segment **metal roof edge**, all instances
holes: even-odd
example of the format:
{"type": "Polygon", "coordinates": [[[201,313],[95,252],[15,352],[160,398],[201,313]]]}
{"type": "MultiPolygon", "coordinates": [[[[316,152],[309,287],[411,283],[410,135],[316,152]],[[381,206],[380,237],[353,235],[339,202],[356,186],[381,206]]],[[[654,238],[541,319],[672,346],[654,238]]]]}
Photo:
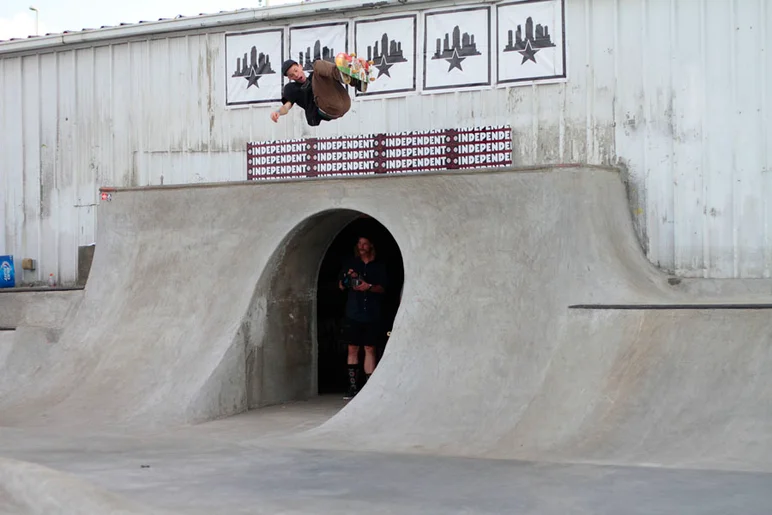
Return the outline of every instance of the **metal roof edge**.
{"type": "MultiPolygon", "coordinates": [[[[473,3],[467,0],[445,1],[439,0],[328,0],[320,2],[313,1],[293,4],[255,8],[153,21],[142,21],[130,24],[40,36],[34,36],[23,39],[0,41],[0,56],[14,53],[56,48],[63,46],[138,36],[230,26],[254,22],[280,20],[295,17],[306,18],[343,12],[348,16],[351,11],[362,12],[384,9],[393,9],[403,7],[425,7],[431,3],[438,7],[473,3]]],[[[480,4],[490,4],[489,0],[475,3],[480,4]]]]}

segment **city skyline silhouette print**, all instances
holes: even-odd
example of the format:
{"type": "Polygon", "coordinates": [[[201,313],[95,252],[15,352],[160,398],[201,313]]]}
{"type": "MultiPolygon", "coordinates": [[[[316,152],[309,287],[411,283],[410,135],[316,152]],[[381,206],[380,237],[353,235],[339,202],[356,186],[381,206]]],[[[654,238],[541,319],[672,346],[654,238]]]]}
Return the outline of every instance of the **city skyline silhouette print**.
{"type": "Polygon", "coordinates": [[[357,96],[370,96],[389,93],[414,91],[416,87],[416,61],[415,57],[416,41],[416,15],[403,16],[360,21],[355,23],[355,50],[358,56],[374,62],[374,76],[376,80],[370,83],[366,93],[357,92],[357,96]]]}
{"type": "Polygon", "coordinates": [[[280,100],[282,87],[281,64],[284,59],[284,29],[271,29],[269,30],[226,35],[226,105],[234,105],[267,102],[280,100]]]}
{"type": "Polygon", "coordinates": [[[566,78],[565,57],[564,16],[563,0],[536,0],[534,1],[502,4],[497,7],[497,83],[532,82],[566,78]]]}
{"type": "Polygon", "coordinates": [[[313,68],[313,62],[319,58],[333,63],[337,53],[348,51],[348,22],[340,22],[290,28],[290,58],[298,62],[306,72],[311,72],[313,68]]]}
{"type": "Polygon", "coordinates": [[[449,88],[456,89],[466,87],[491,85],[490,56],[490,7],[462,9],[450,11],[425,13],[424,51],[424,90],[449,88]]]}

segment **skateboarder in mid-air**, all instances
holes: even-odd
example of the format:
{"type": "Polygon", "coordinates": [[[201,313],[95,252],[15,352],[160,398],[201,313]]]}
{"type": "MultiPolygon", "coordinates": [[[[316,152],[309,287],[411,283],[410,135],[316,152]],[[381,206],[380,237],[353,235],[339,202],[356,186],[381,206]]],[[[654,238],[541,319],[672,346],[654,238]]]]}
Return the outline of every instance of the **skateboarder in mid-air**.
{"type": "Polygon", "coordinates": [[[311,126],[318,126],[323,121],[330,121],[341,117],[349,111],[351,104],[351,100],[339,69],[333,63],[319,59],[313,62],[313,70],[307,77],[302,67],[296,61],[289,59],[282,64],[282,74],[292,80],[284,88],[282,98],[282,107],[278,110],[271,113],[271,121],[278,122],[279,117],[287,114],[294,104],[299,105],[305,112],[307,123],[311,126]]]}

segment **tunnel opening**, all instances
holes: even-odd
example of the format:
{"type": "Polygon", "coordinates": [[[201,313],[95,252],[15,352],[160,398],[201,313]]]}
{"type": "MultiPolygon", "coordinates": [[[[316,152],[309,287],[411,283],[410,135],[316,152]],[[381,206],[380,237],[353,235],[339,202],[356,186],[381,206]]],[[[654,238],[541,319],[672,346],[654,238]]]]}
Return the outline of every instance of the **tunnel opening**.
{"type": "Polygon", "coordinates": [[[319,213],[306,219],[287,234],[271,256],[257,285],[250,309],[240,329],[238,338],[244,341],[246,354],[247,410],[341,393],[347,385],[348,377],[347,355],[348,346],[342,343],[340,330],[346,306],[346,294],[338,288],[339,273],[346,257],[353,257],[354,246],[361,235],[369,238],[375,246],[378,259],[384,262],[389,283],[382,299],[381,340],[376,352],[377,362],[381,358],[400,303],[404,274],[402,255],[395,239],[387,228],[376,219],[359,211],[347,209],[335,209],[319,213]]]}
{"type": "MultiPolygon", "coordinates": [[[[358,239],[364,237],[371,241],[376,251],[376,259],[383,263],[388,281],[383,295],[378,332],[380,336],[375,343],[375,366],[379,363],[385,349],[401,300],[401,295],[404,278],[404,266],[401,252],[395,239],[386,227],[376,219],[366,214],[361,214],[339,231],[328,248],[320,265],[317,284],[317,344],[318,354],[317,367],[318,391],[320,395],[344,394],[349,384],[347,357],[349,347],[342,337],[342,327],[350,291],[340,289],[339,282],[347,259],[353,257],[358,239]]],[[[358,387],[364,386],[365,375],[362,368],[365,360],[364,348],[360,348],[358,355],[359,368],[358,387]]]]}

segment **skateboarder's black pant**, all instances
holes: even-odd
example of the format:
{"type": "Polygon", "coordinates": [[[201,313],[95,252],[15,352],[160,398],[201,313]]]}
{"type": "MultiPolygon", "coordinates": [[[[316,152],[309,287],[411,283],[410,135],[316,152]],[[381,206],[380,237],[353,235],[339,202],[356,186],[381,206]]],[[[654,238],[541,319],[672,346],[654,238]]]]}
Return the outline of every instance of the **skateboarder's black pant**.
{"type": "Polygon", "coordinates": [[[335,64],[324,60],[318,59],[313,64],[312,86],[315,103],[322,112],[332,119],[339,118],[348,112],[351,106],[351,100],[348,91],[341,81],[342,80],[340,72],[335,64]]]}

